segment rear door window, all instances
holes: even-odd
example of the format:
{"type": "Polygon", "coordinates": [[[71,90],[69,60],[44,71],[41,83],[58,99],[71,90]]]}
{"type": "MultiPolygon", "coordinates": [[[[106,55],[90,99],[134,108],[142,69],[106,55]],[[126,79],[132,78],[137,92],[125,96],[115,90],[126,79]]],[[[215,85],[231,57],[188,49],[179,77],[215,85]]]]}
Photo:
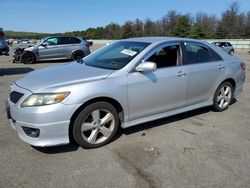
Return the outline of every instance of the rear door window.
{"type": "Polygon", "coordinates": [[[208,62],[210,60],[209,55],[209,50],[206,48],[197,44],[189,43],[184,43],[185,53],[185,64],[192,64],[197,63],[208,62]]]}
{"type": "Polygon", "coordinates": [[[75,37],[69,37],[70,43],[71,44],[77,44],[81,42],[81,40],[75,37]]]}
{"type": "Polygon", "coordinates": [[[59,37],[58,44],[61,45],[69,44],[70,42],[68,37],[59,37]]]}

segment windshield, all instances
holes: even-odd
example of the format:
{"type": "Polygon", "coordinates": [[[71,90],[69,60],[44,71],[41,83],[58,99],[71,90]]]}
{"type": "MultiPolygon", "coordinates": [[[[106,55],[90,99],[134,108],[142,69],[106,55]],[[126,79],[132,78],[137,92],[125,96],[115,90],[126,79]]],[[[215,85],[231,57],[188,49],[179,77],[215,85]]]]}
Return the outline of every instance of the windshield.
{"type": "Polygon", "coordinates": [[[40,40],[38,40],[36,44],[38,45],[43,43],[45,40],[49,38],[50,37],[45,37],[40,40]]]}
{"type": "Polygon", "coordinates": [[[118,70],[122,68],[126,65],[139,54],[142,50],[146,48],[150,43],[138,42],[119,41],[110,44],[93,54],[88,56],[84,59],[84,64],[87,65],[95,67],[114,70],[118,70]]]}

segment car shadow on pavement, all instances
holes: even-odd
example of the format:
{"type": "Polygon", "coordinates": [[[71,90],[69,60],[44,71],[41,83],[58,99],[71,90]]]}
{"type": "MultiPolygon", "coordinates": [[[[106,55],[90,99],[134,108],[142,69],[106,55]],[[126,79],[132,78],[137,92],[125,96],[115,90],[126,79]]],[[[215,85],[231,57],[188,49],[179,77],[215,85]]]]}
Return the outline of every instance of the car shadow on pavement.
{"type": "MultiPolygon", "coordinates": [[[[202,108],[186,112],[176,115],[160,119],[153,121],[152,121],[145,123],[139,124],[135,126],[122,130],[122,133],[126,135],[132,134],[153,128],[164,125],[168,124],[192,117],[207,113],[211,111],[211,107],[205,107],[203,108],[202,108]]],[[[142,135],[145,135],[145,133],[142,133],[142,135]]]]}
{"type": "Polygon", "coordinates": [[[52,63],[64,63],[71,62],[74,60],[70,60],[66,59],[64,60],[53,60],[39,61],[35,62],[35,64],[39,64],[52,63]]]}
{"type": "Polygon", "coordinates": [[[55,154],[64,153],[77,151],[79,147],[77,144],[73,143],[71,143],[71,144],[59,146],[46,147],[42,147],[30,146],[33,148],[38,151],[42,153],[49,154],[55,154]]]}
{"type": "MultiPolygon", "coordinates": [[[[123,134],[127,135],[134,134],[138,132],[142,132],[141,136],[145,136],[145,132],[143,132],[143,131],[160,126],[167,125],[174,122],[178,122],[178,121],[196,116],[207,113],[212,111],[212,107],[206,107],[198,109],[176,115],[145,123],[139,124],[135,126],[129,128],[123,129],[122,128],[118,129],[117,133],[111,141],[107,145],[111,144],[116,140],[120,138],[123,134]]],[[[44,148],[31,146],[35,149],[43,153],[48,154],[54,154],[70,152],[77,151],[80,146],[79,147],[76,143],[72,143],[68,145],[57,146],[51,147],[46,147],[44,148]]],[[[232,105],[238,100],[234,99],[233,98],[232,105]]]]}
{"type": "Polygon", "coordinates": [[[0,68],[0,76],[11,75],[25,74],[30,72],[34,70],[33,68],[25,67],[21,68],[0,68]]]}

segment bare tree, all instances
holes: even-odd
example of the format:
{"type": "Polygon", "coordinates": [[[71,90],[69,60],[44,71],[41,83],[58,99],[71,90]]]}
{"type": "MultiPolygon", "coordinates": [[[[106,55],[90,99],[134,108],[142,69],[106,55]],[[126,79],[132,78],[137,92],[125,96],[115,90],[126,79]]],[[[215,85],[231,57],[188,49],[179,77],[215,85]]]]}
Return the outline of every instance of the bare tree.
{"type": "Polygon", "coordinates": [[[222,18],[218,26],[217,33],[218,34],[223,38],[238,38],[241,32],[242,27],[244,16],[241,15],[239,11],[240,10],[239,8],[240,6],[238,2],[236,1],[229,5],[229,8],[222,14],[222,18]]]}
{"type": "Polygon", "coordinates": [[[143,36],[143,22],[139,19],[137,18],[134,22],[134,29],[135,37],[139,37],[143,36]]]}
{"type": "Polygon", "coordinates": [[[127,23],[126,21],[122,27],[122,38],[128,38],[133,37],[135,36],[134,29],[134,25],[132,21],[127,21],[127,23]]]}

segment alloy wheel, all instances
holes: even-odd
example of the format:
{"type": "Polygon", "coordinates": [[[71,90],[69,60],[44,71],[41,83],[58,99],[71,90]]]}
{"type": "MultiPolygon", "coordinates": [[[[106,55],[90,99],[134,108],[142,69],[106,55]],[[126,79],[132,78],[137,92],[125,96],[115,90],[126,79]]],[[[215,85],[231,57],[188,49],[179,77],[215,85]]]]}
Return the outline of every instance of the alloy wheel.
{"type": "Polygon", "coordinates": [[[231,101],[232,95],[232,90],[230,86],[226,85],[224,85],[219,91],[217,98],[217,102],[218,106],[222,109],[224,109],[228,107],[231,101]]]}
{"type": "Polygon", "coordinates": [[[115,126],[115,119],[112,113],[109,111],[105,109],[98,109],[91,112],[84,121],[81,126],[81,135],[83,139],[87,142],[91,144],[99,144],[107,140],[111,135],[114,130],[115,126]]]}

